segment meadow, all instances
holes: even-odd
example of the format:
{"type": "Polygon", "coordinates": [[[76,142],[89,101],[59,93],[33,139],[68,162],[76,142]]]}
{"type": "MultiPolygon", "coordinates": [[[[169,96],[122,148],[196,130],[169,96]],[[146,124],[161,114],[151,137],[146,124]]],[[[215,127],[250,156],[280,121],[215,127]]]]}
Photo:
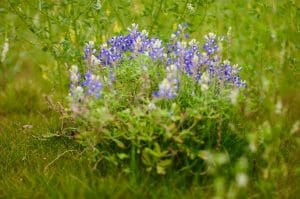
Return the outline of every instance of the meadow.
{"type": "Polygon", "coordinates": [[[289,198],[294,199],[300,196],[300,89],[299,53],[300,45],[300,2],[291,0],[188,0],[184,1],[164,0],[50,0],[5,0],[0,2],[0,186],[0,198],[289,198]],[[189,52],[192,48],[193,57],[181,57],[180,51],[189,52]],[[115,51],[105,52],[112,47],[115,51]]]}

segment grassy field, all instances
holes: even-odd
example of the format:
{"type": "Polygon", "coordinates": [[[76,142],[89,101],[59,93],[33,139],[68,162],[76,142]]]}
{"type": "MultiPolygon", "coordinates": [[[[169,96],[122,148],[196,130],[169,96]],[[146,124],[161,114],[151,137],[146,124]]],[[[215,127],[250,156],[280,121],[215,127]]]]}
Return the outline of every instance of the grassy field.
{"type": "Polygon", "coordinates": [[[0,198],[162,198],[297,198],[300,194],[300,155],[299,151],[300,141],[300,83],[299,59],[300,39],[300,5],[298,1],[286,0],[279,1],[273,0],[219,0],[165,1],[117,0],[103,1],[89,0],[85,1],[75,0],[50,1],[36,0],[9,0],[0,2],[0,48],[1,52],[0,73],[0,198]],[[203,175],[193,178],[174,171],[166,175],[155,175],[137,171],[134,175],[128,175],[104,163],[98,167],[96,162],[91,160],[84,147],[69,136],[64,136],[63,132],[69,127],[57,112],[52,109],[46,99],[51,98],[54,103],[58,102],[67,107],[68,81],[68,67],[73,64],[83,65],[84,46],[87,41],[95,40],[97,44],[103,43],[112,36],[126,32],[126,28],[135,23],[148,30],[150,35],[166,40],[180,23],[188,22],[188,29],[192,37],[201,40],[206,33],[213,32],[224,36],[230,29],[232,34],[231,48],[225,51],[232,61],[243,66],[241,77],[247,81],[247,90],[244,100],[237,109],[237,120],[242,123],[233,130],[239,136],[244,135],[251,149],[252,140],[258,147],[256,154],[236,146],[247,146],[231,140],[222,142],[221,148],[232,153],[232,162],[222,170],[222,164],[217,173],[210,176],[203,175]],[[236,188],[234,172],[229,169],[238,170],[239,166],[233,159],[247,157],[249,165],[247,169],[248,183],[246,187],[236,188]],[[6,44],[10,45],[5,57],[3,52],[6,44]]]}

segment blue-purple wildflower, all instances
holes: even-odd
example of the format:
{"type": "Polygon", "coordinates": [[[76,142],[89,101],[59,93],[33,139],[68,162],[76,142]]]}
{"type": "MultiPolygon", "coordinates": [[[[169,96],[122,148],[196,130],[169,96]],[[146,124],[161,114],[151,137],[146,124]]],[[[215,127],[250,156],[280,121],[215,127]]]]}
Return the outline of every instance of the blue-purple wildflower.
{"type": "Polygon", "coordinates": [[[97,56],[93,57],[97,59],[97,60],[90,58],[97,52],[93,49],[93,45],[87,45],[85,49],[85,59],[87,63],[90,63],[92,59],[93,63],[100,64],[104,66],[116,66],[118,63],[120,61],[126,57],[126,53],[130,52],[132,54],[131,57],[133,57],[138,54],[145,54],[149,56],[155,60],[162,60],[164,53],[164,48],[162,44],[162,41],[157,38],[149,38],[148,33],[144,30],[140,32],[138,29],[138,25],[133,24],[131,28],[128,28],[129,34],[125,35],[120,35],[110,38],[105,44],[101,45],[97,56]]]}
{"type": "Polygon", "coordinates": [[[81,86],[79,85],[80,79],[80,75],[78,71],[78,67],[76,65],[72,65],[69,71],[70,83],[70,96],[78,101],[81,97],[83,93],[83,92],[80,91],[81,86]]]}
{"type": "Polygon", "coordinates": [[[98,98],[101,96],[102,86],[102,84],[99,76],[95,75],[90,72],[85,73],[84,78],[83,80],[80,75],[77,65],[73,65],[69,71],[70,73],[70,95],[69,95],[72,99],[74,101],[78,102],[82,101],[85,97],[92,96],[98,98]]]}
{"type": "Polygon", "coordinates": [[[178,92],[178,86],[179,82],[178,73],[177,67],[175,65],[171,65],[167,67],[167,75],[165,79],[159,84],[159,90],[156,92],[154,92],[154,96],[156,97],[163,98],[171,99],[177,96],[178,95],[177,90],[178,92]]]}
{"type": "Polygon", "coordinates": [[[102,84],[101,84],[99,76],[95,75],[88,71],[85,75],[85,79],[82,83],[82,85],[85,89],[87,95],[97,97],[95,98],[99,98],[101,94],[102,88],[102,84]]]}
{"type": "Polygon", "coordinates": [[[216,40],[216,35],[214,33],[210,33],[205,36],[205,41],[206,41],[204,45],[203,44],[203,48],[207,53],[209,55],[210,55],[214,53],[218,50],[218,46],[216,40]]]}
{"type": "Polygon", "coordinates": [[[157,91],[152,94],[156,97],[172,99],[177,96],[180,83],[179,79],[180,75],[187,75],[193,78],[199,85],[202,91],[207,90],[212,81],[217,81],[220,87],[226,83],[231,84],[238,88],[246,86],[245,82],[241,79],[239,75],[241,69],[238,65],[233,65],[228,61],[222,61],[220,49],[218,42],[220,41],[214,33],[209,33],[204,37],[205,41],[201,48],[199,42],[194,39],[187,41],[189,36],[186,32],[187,24],[179,25],[177,31],[171,35],[169,42],[165,45],[160,39],[153,37],[149,37],[148,32],[144,30],[139,32],[137,24],[133,24],[128,30],[128,34],[115,36],[111,38],[105,43],[101,45],[97,50],[93,42],[87,43],[84,52],[84,58],[88,67],[88,72],[83,75],[83,81],[77,69],[73,68],[70,71],[70,79],[71,83],[70,90],[70,95],[77,96],[93,96],[97,98],[101,96],[102,86],[99,76],[93,74],[98,69],[92,68],[98,66],[109,67],[109,72],[108,77],[111,84],[115,81],[114,68],[119,66],[123,59],[133,59],[140,54],[148,55],[153,60],[158,61],[165,65],[167,74],[160,84],[157,91]]]}

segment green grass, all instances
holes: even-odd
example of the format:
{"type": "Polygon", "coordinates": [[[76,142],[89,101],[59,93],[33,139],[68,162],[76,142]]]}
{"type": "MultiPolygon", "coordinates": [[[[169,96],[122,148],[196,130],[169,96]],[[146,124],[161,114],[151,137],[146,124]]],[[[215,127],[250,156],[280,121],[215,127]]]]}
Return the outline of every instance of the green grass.
{"type": "MultiPolygon", "coordinates": [[[[299,36],[300,6],[298,2],[285,0],[233,1],[191,1],[196,9],[196,14],[188,10],[184,1],[131,1],[104,1],[101,10],[94,9],[94,1],[36,1],[32,0],[24,1],[9,0],[0,3],[0,51],[7,37],[10,47],[5,61],[0,64],[0,198],[171,198],[212,198],[217,196],[230,198],[228,194],[237,191],[237,198],[296,198],[300,193],[298,186],[300,177],[299,154],[299,129],[292,134],[292,130],[299,118],[300,103],[299,80],[299,36]],[[237,135],[222,137],[222,150],[227,151],[233,159],[226,167],[221,166],[214,175],[205,175],[192,178],[182,175],[175,170],[164,176],[153,175],[143,171],[136,171],[136,175],[126,175],[107,163],[101,163],[96,167],[84,147],[72,138],[64,136],[53,136],[53,134],[62,135],[69,126],[68,122],[63,123],[59,114],[49,108],[44,96],[50,96],[54,102],[58,101],[66,105],[65,97],[68,85],[66,65],[77,64],[83,66],[82,56],[84,43],[89,40],[95,40],[99,44],[120,31],[124,33],[133,21],[149,31],[151,35],[155,35],[167,39],[177,24],[187,21],[192,36],[200,40],[208,31],[224,35],[231,26],[233,38],[232,47],[225,53],[230,56],[232,62],[241,64],[243,68],[242,76],[249,86],[243,102],[237,108],[239,125],[232,120],[227,130],[237,135]],[[238,157],[248,157],[249,184],[246,188],[238,189],[234,186],[235,178],[234,173],[240,169],[238,157]],[[257,153],[245,152],[246,143],[252,140],[259,146],[257,153]],[[283,108],[279,115],[274,112],[279,101],[283,108]]],[[[213,127],[216,123],[212,120],[204,123],[213,127]]]]}

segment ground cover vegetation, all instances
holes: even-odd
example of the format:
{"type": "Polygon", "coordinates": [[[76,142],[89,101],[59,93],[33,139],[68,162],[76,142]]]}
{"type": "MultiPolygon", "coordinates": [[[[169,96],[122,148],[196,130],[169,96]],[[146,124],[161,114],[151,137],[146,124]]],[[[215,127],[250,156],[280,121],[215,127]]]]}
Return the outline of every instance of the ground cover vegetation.
{"type": "Polygon", "coordinates": [[[222,198],[296,198],[300,193],[298,186],[300,177],[299,154],[300,111],[299,88],[299,3],[295,1],[218,1],[204,0],[182,1],[143,1],[135,0],[107,1],[91,0],[85,1],[65,0],[61,1],[23,0],[9,0],[0,3],[0,42],[1,48],[0,77],[0,197],[8,198],[222,198]]]}

